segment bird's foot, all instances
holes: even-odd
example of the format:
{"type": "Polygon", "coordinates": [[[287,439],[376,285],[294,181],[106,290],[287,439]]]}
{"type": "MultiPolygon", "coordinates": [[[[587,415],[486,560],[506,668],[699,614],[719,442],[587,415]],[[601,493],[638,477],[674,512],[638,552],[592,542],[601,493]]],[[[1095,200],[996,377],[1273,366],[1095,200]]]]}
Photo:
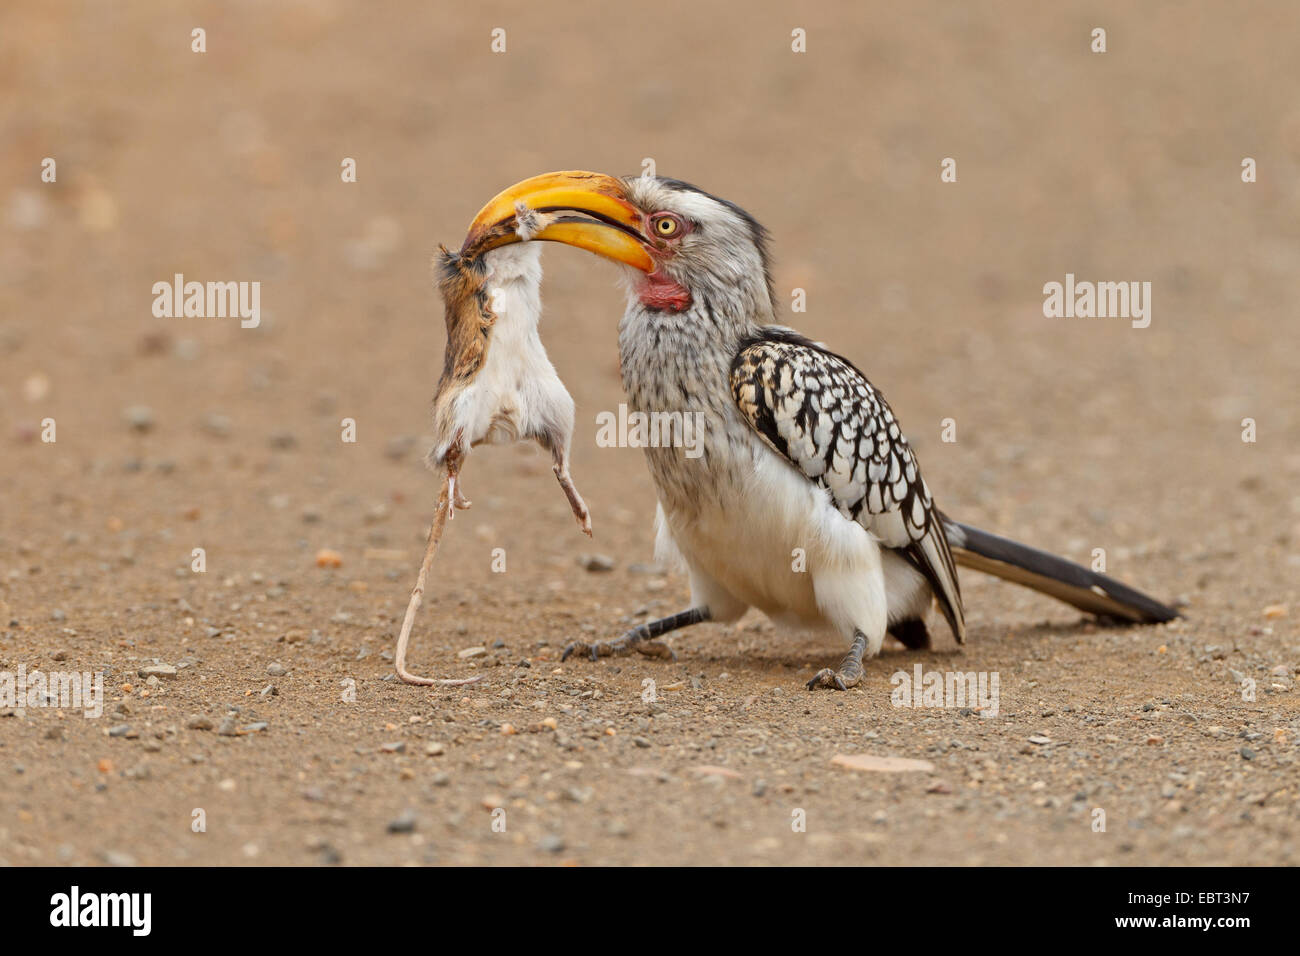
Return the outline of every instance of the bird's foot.
{"type": "Polygon", "coordinates": [[[561,656],[561,663],[574,654],[589,656],[591,660],[595,661],[602,657],[623,656],[634,651],[644,656],[677,661],[676,653],[667,645],[659,641],[646,640],[634,632],[630,632],[618,638],[592,643],[576,641],[566,646],[561,656]]]}
{"type": "Polygon", "coordinates": [[[562,653],[561,662],[575,653],[587,654],[594,661],[601,657],[623,655],[633,650],[645,656],[675,661],[677,657],[672,648],[656,639],[670,632],[709,620],[711,615],[707,608],[692,608],[667,617],[647,622],[628,631],[618,638],[591,644],[578,640],[568,645],[562,653]]]}
{"type": "Polygon", "coordinates": [[[861,682],[864,672],[862,657],[866,647],[866,637],[859,631],[855,636],[849,652],[841,662],[838,671],[823,667],[806,685],[810,691],[822,687],[845,691],[861,682]]]}
{"type": "Polygon", "coordinates": [[[855,670],[842,667],[838,672],[829,668],[824,668],[815,675],[806,685],[809,690],[813,690],[819,687],[825,687],[843,691],[857,685],[861,681],[863,674],[863,667],[859,664],[855,670]]]}

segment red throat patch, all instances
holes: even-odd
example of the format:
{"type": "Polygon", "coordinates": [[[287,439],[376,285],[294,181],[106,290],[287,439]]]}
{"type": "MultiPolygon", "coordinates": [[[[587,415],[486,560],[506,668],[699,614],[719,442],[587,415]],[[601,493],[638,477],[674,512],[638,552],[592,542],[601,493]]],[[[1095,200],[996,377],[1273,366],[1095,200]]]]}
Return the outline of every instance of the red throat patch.
{"type": "Polygon", "coordinates": [[[693,301],[689,290],[672,279],[658,273],[653,273],[643,278],[638,290],[638,294],[640,302],[649,308],[678,312],[684,311],[690,307],[693,301]]]}

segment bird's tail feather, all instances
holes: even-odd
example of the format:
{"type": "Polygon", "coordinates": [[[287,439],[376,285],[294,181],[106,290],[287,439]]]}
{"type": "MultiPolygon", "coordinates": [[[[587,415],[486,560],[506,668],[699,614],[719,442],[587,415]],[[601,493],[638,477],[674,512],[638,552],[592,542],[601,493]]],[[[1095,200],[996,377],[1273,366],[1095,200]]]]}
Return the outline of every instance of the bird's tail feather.
{"type": "Polygon", "coordinates": [[[1142,623],[1158,623],[1178,617],[1177,611],[1114,579],[1049,553],[955,521],[944,515],[944,524],[953,558],[959,566],[970,567],[1049,595],[1084,611],[1142,623]]]}

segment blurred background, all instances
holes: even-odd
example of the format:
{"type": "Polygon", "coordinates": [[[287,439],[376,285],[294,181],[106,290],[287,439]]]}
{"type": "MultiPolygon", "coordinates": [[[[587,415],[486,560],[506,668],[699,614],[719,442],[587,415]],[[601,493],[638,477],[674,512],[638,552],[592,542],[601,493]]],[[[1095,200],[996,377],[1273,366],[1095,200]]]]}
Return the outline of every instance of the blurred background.
{"type": "MultiPolygon", "coordinates": [[[[429,259],[438,242],[457,244],[479,203],[507,184],[552,167],[639,173],[643,160],[745,206],[773,231],[776,281],[789,321],[854,358],[897,407],[944,504],[1016,508],[1017,492],[1038,503],[1047,481],[1071,502],[1102,501],[1115,519],[1147,518],[1170,497],[1168,520],[1197,511],[1201,541],[1258,516],[1257,534],[1292,508],[1241,507],[1235,480],[1253,476],[1276,494],[1295,483],[1278,454],[1295,445],[1297,342],[1289,292],[1300,255],[1300,117],[1291,47],[1300,13],[1292,4],[1253,4],[1247,16],[1214,3],[949,5],[747,4],[743,16],[693,3],[655,5],[622,19],[602,3],[547,5],[391,3],[377,8],[325,0],[307,3],[11,3],[1,15],[3,250],[0,260],[0,410],[5,419],[6,500],[33,502],[58,478],[72,495],[88,460],[243,452],[300,480],[317,473],[341,480],[391,437],[420,433],[444,342],[439,305],[430,291],[429,259]],[[1152,281],[1154,322],[1141,332],[1118,320],[1044,320],[1041,286],[1068,273],[1084,278],[1152,281]],[[192,280],[260,280],[264,321],[256,331],[219,319],[154,319],[151,285],[180,271],[192,280]],[[361,422],[361,446],[340,456],[334,420],[315,411],[323,402],[361,422]],[[46,414],[60,423],[59,454],[20,442],[46,414]],[[124,409],[142,404],[157,412],[146,446],[123,424],[124,409]],[[295,437],[298,457],[265,455],[271,434],[295,437]],[[1260,445],[1240,448],[1239,420],[1260,419],[1260,445]],[[942,417],[958,422],[957,444],[934,447],[942,417]],[[201,422],[230,420],[229,442],[214,443],[201,422]],[[808,313],[788,315],[791,288],[807,290],[808,313]],[[957,159],[958,183],[939,182],[941,158],[957,159]],[[1108,53],[1090,53],[1090,30],[1108,30],[1108,53]],[[1241,183],[1242,157],[1258,160],[1258,183],[1241,183]],[[190,52],[192,27],[206,29],[207,53],[190,52]],[[57,184],[39,180],[45,156],[57,160],[57,184]],[[342,158],[357,160],[357,183],[340,181],[342,158]],[[807,30],[807,53],[791,53],[793,27],[807,30]],[[490,50],[495,27],[506,30],[506,53],[490,50]]],[[[614,329],[623,299],[602,265],[565,249],[548,252],[546,343],[582,410],[613,408],[618,399],[614,329]]],[[[626,467],[640,509],[648,484],[635,453],[601,455],[603,469],[626,467]]],[[[578,445],[578,476],[593,474],[591,441],[578,445]]],[[[9,506],[2,528],[33,516],[9,506]]]]}

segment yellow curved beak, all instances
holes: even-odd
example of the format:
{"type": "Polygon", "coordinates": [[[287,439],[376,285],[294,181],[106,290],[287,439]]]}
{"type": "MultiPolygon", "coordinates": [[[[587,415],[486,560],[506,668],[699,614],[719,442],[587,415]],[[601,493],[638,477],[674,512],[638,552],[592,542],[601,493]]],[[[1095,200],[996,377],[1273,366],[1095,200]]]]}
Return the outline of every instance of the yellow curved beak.
{"type": "Polygon", "coordinates": [[[647,249],[648,244],[643,234],[641,213],[629,202],[624,184],[614,177],[586,171],[560,171],[535,176],[518,183],[500,193],[481,209],[471,224],[461,252],[462,256],[474,256],[522,239],[516,231],[516,204],[522,203],[540,216],[545,224],[531,239],[562,242],[631,266],[647,273],[654,271],[655,264],[647,249]]]}

